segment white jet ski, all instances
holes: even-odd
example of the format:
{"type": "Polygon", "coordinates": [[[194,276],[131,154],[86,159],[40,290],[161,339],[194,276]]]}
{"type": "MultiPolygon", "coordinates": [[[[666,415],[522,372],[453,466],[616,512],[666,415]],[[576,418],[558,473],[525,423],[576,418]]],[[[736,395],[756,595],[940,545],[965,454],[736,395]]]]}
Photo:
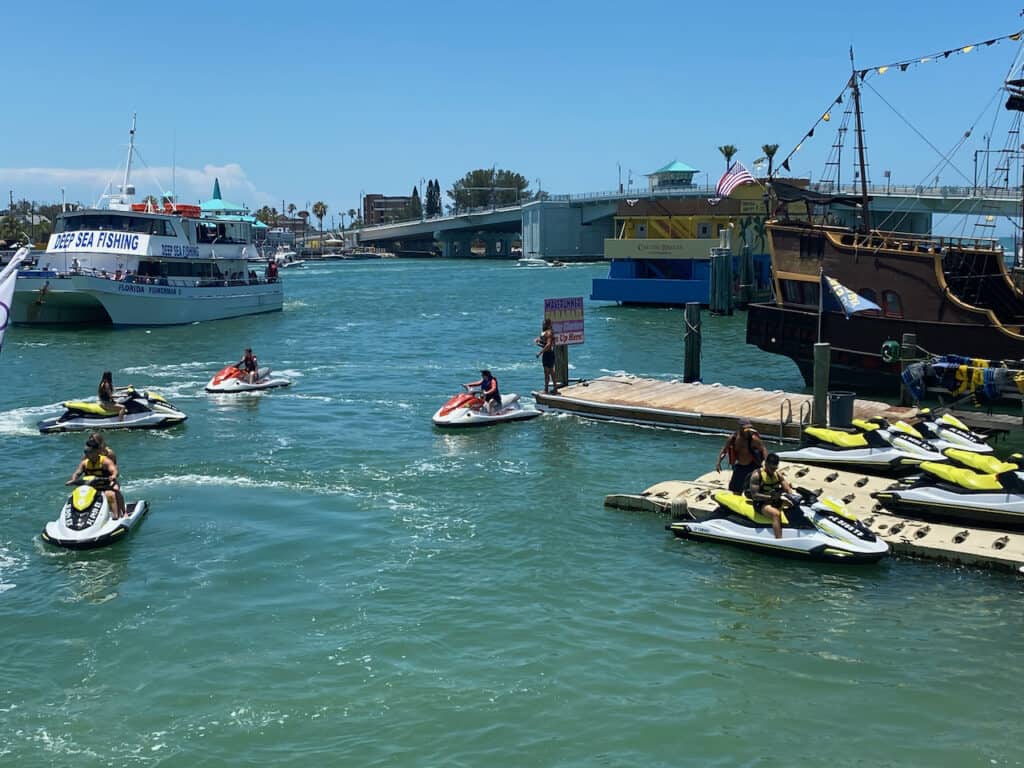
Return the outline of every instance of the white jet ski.
{"type": "Polygon", "coordinates": [[[865,431],[851,433],[843,430],[812,426],[804,429],[804,443],[799,449],[779,452],[780,459],[787,461],[834,467],[873,474],[898,476],[913,473],[922,461],[943,461],[944,457],[938,449],[922,438],[901,430],[884,428],[874,423],[860,420],[853,421],[865,431]]]}
{"type": "Polygon", "coordinates": [[[224,393],[249,392],[289,386],[291,381],[282,377],[271,377],[271,368],[258,368],[256,381],[252,383],[248,382],[246,372],[232,365],[228,365],[216,374],[205,387],[207,392],[224,393]]]}
{"type": "Polygon", "coordinates": [[[179,410],[161,395],[152,391],[141,391],[129,386],[115,392],[114,401],[126,407],[123,420],[116,410],[106,410],[100,403],[92,401],[64,401],[65,412],[58,416],[38,422],[38,429],[45,434],[62,432],[119,429],[160,428],[172,426],[187,420],[187,415],[179,410]]]}
{"type": "Polygon", "coordinates": [[[72,549],[93,549],[111,544],[125,537],[142,519],[148,513],[148,503],[144,500],[126,503],[126,516],[114,520],[104,492],[105,479],[86,475],[72,492],[63,506],[57,519],[46,524],[41,536],[43,540],[54,545],[72,549]]]}
{"type": "Polygon", "coordinates": [[[940,415],[935,415],[927,408],[920,411],[921,420],[914,425],[919,434],[942,451],[947,447],[959,448],[981,453],[990,453],[994,450],[988,443],[985,436],[973,431],[959,419],[948,412],[940,415]]]}
{"type": "Polygon", "coordinates": [[[1002,462],[994,457],[981,455],[970,456],[972,452],[962,451],[956,457],[957,461],[970,462],[981,471],[946,463],[924,462],[919,466],[923,473],[914,479],[873,494],[883,507],[898,514],[975,526],[1020,531],[1024,530],[1024,474],[1017,463],[1002,462]]]}
{"type": "Polygon", "coordinates": [[[774,554],[818,561],[853,563],[872,563],[888,554],[889,546],[835,500],[828,497],[818,497],[801,487],[798,494],[787,494],[782,497],[782,538],[774,538],[770,517],[755,513],[751,500],[747,497],[723,490],[713,494],[718,506],[712,513],[694,515],[688,512],[692,519],[675,520],[666,526],[676,537],[719,541],[774,554]]]}
{"type": "Polygon", "coordinates": [[[541,411],[532,406],[524,406],[520,401],[519,395],[512,393],[501,396],[501,407],[490,413],[484,407],[484,402],[477,392],[468,392],[454,395],[434,413],[432,420],[435,425],[441,427],[474,427],[514,421],[528,420],[541,415],[541,411]]]}

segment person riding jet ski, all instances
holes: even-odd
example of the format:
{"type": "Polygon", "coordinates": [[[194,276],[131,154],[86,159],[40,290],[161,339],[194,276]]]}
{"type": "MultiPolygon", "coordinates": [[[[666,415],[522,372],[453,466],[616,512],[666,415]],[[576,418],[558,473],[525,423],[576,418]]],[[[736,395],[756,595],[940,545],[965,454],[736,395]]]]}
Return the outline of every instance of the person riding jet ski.
{"type": "Polygon", "coordinates": [[[105,488],[103,493],[106,497],[114,519],[121,517],[124,511],[114,490],[118,475],[117,465],[105,453],[101,452],[101,444],[91,435],[87,440],[83,452],[84,456],[77,466],[71,477],[65,484],[70,485],[75,485],[80,477],[87,475],[97,478],[103,479],[105,488]]]}
{"type": "Polygon", "coordinates": [[[124,429],[168,427],[186,420],[187,416],[162,396],[152,391],[141,391],[128,386],[115,394],[116,403],[124,408],[123,417],[120,411],[98,402],[84,401],[63,401],[65,410],[61,415],[40,421],[37,426],[40,432],[45,434],[72,431],[92,431],[98,429],[124,429]]]}
{"type": "Polygon", "coordinates": [[[481,369],[481,379],[474,382],[470,382],[463,385],[465,389],[470,390],[478,387],[484,403],[484,407],[489,414],[493,414],[496,408],[500,410],[502,405],[502,401],[498,386],[498,380],[486,369],[481,369]]]}

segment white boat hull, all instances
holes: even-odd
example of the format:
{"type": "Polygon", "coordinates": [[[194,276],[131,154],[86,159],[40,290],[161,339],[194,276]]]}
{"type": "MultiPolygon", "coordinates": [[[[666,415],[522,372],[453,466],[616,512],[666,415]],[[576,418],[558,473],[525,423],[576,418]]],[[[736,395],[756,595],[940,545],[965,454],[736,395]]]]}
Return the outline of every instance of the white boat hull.
{"type": "Polygon", "coordinates": [[[169,279],[166,285],[120,281],[84,274],[47,277],[21,277],[17,279],[11,316],[15,323],[35,324],[84,323],[111,323],[117,326],[144,326],[177,325],[277,311],[283,308],[283,290],[280,282],[265,282],[213,285],[197,285],[195,280],[169,279]]]}

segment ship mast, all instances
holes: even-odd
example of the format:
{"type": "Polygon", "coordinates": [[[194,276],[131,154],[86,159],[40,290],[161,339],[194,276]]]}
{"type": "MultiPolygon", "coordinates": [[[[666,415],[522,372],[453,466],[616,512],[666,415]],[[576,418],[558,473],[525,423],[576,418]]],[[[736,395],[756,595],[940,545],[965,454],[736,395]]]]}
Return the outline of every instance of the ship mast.
{"type": "Polygon", "coordinates": [[[868,193],[862,118],[860,99],[860,91],[858,81],[858,74],[855,67],[853,49],[851,45],[850,50],[850,56],[852,73],[850,83],[853,96],[856,125],[856,133],[860,179],[861,183],[862,226],[865,233],[870,232],[869,198],[868,193]]]}
{"type": "Polygon", "coordinates": [[[128,191],[131,165],[134,148],[134,139],[136,128],[136,113],[133,113],[132,122],[130,132],[130,140],[121,191],[122,195],[129,195],[128,191]]]}

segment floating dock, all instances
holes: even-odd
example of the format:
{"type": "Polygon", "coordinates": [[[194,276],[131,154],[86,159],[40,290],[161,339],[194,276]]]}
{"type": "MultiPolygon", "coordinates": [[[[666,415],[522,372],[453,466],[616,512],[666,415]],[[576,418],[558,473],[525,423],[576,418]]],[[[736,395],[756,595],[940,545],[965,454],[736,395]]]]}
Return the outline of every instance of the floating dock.
{"type": "MultiPolygon", "coordinates": [[[[834,498],[847,506],[877,535],[886,540],[894,553],[917,557],[1024,573],[1024,534],[921,521],[891,514],[871,497],[871,493],[892,486],[893,480],[831,469],[784,462],[781,467],[791,483],[834,498]]],[[[659,483],[638,494],[613,494],[605,497],[605,506],[619,509],[648,511],[678,516],[686,516],[686,511],[711,512],[717,505],[713,498],[713,492],[726,489],[730,473],[726,471],[722,473],[710,472],[692,481],[668,481],[659,483]]]]}
{"type": "MultiPolygon", "coordinates": [[[[799,441],[803,427],[811,422],[814,398],[808,394],[713,384],[687,383],[677,380],[664,381],[627,375],[613,375],[566,385],[555,395],[539,391],[533,393],[536,403],[550,410],[570,413],[589,418],[717,433],[730,433],[736,430],[738,418],[747,417],[763,437],[787,441],[799,441]]],[[[858,399],[854,401],[853,417],[867,419],[880,416],[892,421],[913,418],[918,409],[891,405],[878,401],[858,399]]]]}

